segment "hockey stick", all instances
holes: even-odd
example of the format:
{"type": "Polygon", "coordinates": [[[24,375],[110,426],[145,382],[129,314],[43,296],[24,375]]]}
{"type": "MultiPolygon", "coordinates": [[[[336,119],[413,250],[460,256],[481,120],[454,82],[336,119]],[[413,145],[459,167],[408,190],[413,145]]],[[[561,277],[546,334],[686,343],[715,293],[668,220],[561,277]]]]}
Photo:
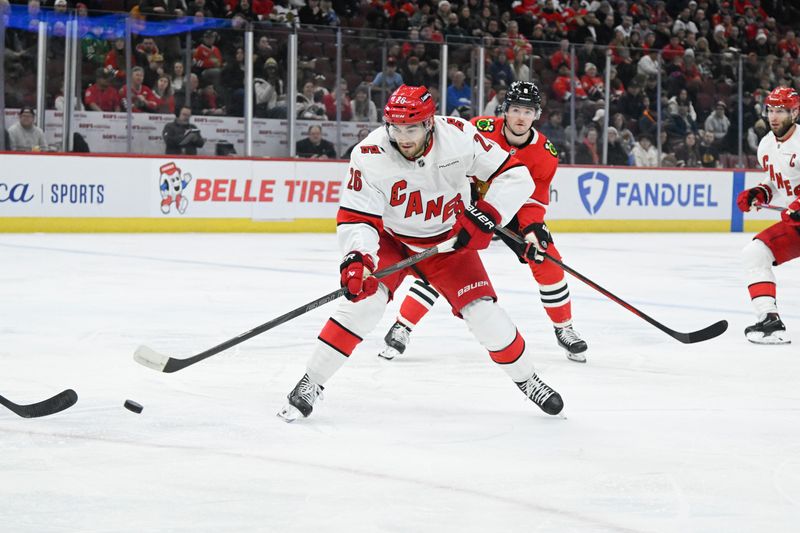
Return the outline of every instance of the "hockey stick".
{"type": "MultiPolygon", "coordinates": [[[[719,336],[727,330],[728,324],[724,319],[700,330],[687,333],[679,332],[671,329],[659,322],[581,274],[546,252],[541,252],[546,259],[558,265],[573,276],[585,283],[613,301],[619,304],[644,320],[682,343],[687,344],[705,341],[719,336]]],[[[516,233],[503,227],[499,227],[495,230],[510,238],[519,244],[525,244],[524,240],[516,233]]]]}
{"type": "Polygon", "coordinates": [[[70,407],[76,403],[78,398],[77,393],[71,389],[67,389],[48,399],[35,403],[27,405],[21,405],[14,403],[0,395],[0,403],[19,416],[25,418],[34,418],[46,416],[60,412],[70,407]]]}
{"type": "MultiPolygon", "coordinates": [[[[187,358],[176,358],[161,354],[145,346],[138,347],[134,354],[134,359],[140,364],[160,372],[171,373],[185,368],[230,348],[327,303],[337,299],[345,294],[346,288],[340,288],[307,304],[299,307],[205,351],[187,358]]],[[[452,249],[457,239],[453,238],[438,245],[418,253],[374,273],[374,277],[381,279],[411,266],[427,258],[452,249]]]]}
{"type": "Polygon", "coordinates": [[[758,209],[764,209],[776,211],[781,212],[788,210],[787,208],[769,204],[759,204],[757,202],[757,204],[752,205],[758,209]]]}

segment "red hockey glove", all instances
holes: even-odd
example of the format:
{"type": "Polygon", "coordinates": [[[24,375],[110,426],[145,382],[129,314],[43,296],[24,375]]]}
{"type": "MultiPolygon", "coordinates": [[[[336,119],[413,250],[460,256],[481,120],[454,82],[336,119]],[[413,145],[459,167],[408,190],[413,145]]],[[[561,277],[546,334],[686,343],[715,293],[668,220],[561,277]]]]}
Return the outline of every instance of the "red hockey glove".
{"type": "Polygon", "coordinates": [[[744,212],[749,212],[754,202],[763,203],[769,203],[772,195],[770,190],[766,187],[762,185],[757,186],[743,191],[737,196],[737,204],[740,210],[744,212]]]}
{"type": "Polygon", "coordinates": [[[797,199],[789,205],[788,209],[781,213],[781,217],[782,221],[790,225],[795,226],[800,226],[800,199],[797,199]]]}
{"type": "Polygon", "coordinates": [[[534,223],[524,228],[523,233],[528,244],[525,249],[524,254],[525,258],[529,261],[533,261],[538,264],[543,262],[545,258],[544,253],[553,241],[551,234],[545,223],[534,223]]]}
{"type": "Polygon", "coordinates": [[[491,242],[495,226],[500,221],[501,216],[491,204],[483,200],[479,200],[473,205],[467,205],[464,211],[457,217],[454,225],[449,235],[458,237],[454,249],[463,248],[474,250],[481,250],[487,248],[491,242]]]}
{"type": "Polygon", "coordinates": [[[353,251],[348,254],[341,263],[340,268],[341,278],[340,282],[342,287],[346,288],[345,297],[349,300],[355,302],[362,300],[376,293],[378,286],[378,279],[369,275],[375,270],[375,266],[370,256],[366,256],[357,251],[353,251]]]}

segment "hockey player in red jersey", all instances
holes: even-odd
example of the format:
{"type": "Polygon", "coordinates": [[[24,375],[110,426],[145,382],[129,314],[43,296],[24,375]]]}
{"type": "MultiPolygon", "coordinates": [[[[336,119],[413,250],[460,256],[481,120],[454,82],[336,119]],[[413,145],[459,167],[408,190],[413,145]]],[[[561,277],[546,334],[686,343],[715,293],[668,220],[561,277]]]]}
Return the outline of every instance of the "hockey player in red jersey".
{"type": "MultiPolygon", "coordinates": [[[[483,136],[495,142],[526,166],[534,179],[535,189],[531,197],[509,223],[509,229],[524,234],[529,244],[527,250],[501,234],[504,241],[518,256],[523,263],[528,263],[539,288],[541,301],[554,326],[558,345],[565,349],[567,357],[573,361],[584,363],[587,344],[572,328],[571,300],[563,268],[547,260],[537,251],[544,250],[557,259],[561,259],[544,220],[550,194],[550,185],[558,164],[557,150],[548,139],[532,126],[541,113],[541,96],[535,83],[518,81],[511,84],[503,103],[503,117],[478,117],[471,120],[483,136]]],[[[412,286],[401,307],[396,321],[385,337],[385,348],[378,354],[388,360],[405,351],[412,330],[432,306],[438,297],[438,292],[418,279],[412,286]]],[[[481,197],[486,193],[488,183],[479,181],[477,185],[481,197]]]]}
{"type": "Polygon", "coordinates": [[[558,414],[564,406],[561,397],[535,374],[531,353],[514,324],[496,302],[497,297],[477,252],[490,244],[495,224],[507,225],[533,191],[534,185],[528,170],[492,141],[482,138],[473,125],[458,118],[434,116],[434,101],[425,87],[402,86],[392,94],[384,110],[385,127],[375,130],[353,149],[337,217],[337,236],[343,256],[340,282],[347,290],[347,301],[342,302],[323,328],[304,375],[292,391],[278,415],[288,422],[310,414],[327,380],[345,363],[356,347],[378,323],[391,296],[407,274],[419,276],[448,299],[454,314],[464,319],[470,331],[528,398],[550,415],[558,414]],[[457,236],[457,250],[432,256],[403,271],[378,280],[370,275],[376,268],[388,266],[426,248],[443,242],[457,236]],[[485,197],[470,205],[470,175],[492,184],[485,197]]]}
{"type": "Polygon", "coordinates": [[[760,142],[758,148],[758,160],[767,174],[760,184],[740,193],[737,199],[738,208],[747,213],[754,205],[774,203],[777,196],[789,208],[781,213],[781,220],[755,236],[742,252],[748,279],[748,290],[758,318],[757,323],[745,329],[745,336],[751,342],[758,344],[789,344],[790,340],[779,314],[776,303],[776,279],[771,268],[800,257],[800,135],[797,124],[800,113],[800,97],[795,89],[787,87],[778,87],[769,94],[765,101],[767,119],[771,130],[760,142]]]}

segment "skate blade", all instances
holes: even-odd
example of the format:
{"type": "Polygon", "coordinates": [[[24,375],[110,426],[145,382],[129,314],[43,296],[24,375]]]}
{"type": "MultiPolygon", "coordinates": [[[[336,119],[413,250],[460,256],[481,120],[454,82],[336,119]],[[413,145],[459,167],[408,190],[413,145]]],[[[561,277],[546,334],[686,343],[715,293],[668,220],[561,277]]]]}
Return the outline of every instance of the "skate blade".
{"type": "Polygon", "coordinates": [[[754,344],[771,345],[791,344],[791,340],[786,332],[774,332],[766,337],[761,333],[755,332],[747,334],[746,335],[747,340],[754,344]]]}
{"type": "Polygon", "coordinates": [[[387,346],[384,350],[378,353],[378,356],[387,360],[391,360],[400,354],[397,350],[391,347],[387,346]]]}
{"type": "Polygon", "coordinates": [[[586,363],[587,360],[584,354],[586,352],[577,353],[573,353],[565,349],[566,356],[568,360],[579,363],[586,363]]]}
{"type": "Polygon", "coordinates": [[[298,419],[303,417],[302,413],[296,408],[290,404],[287,404],[278,412],[276,416],[288,423],[294,422],[298,419]]]}

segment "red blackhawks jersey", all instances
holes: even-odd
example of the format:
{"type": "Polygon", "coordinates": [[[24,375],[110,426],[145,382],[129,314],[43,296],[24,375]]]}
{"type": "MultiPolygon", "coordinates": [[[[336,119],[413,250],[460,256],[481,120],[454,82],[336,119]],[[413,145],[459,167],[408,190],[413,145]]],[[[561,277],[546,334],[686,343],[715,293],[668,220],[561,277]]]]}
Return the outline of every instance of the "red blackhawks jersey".
{"type": "Polygon", "coordinates": [[[385,127],[376,129],[353,149],[347,176],[344,181],[337,220],[337,232],[341,250],[345,254],[355,250],[371,255],[377,264],[379,231],[383,229],[411,248],[418,251],[444,241],[452,228],[456,217],[470,200],[471,182],[477,180],[493,184],[484,199],[500,213],[503,225],[508,223],[533,192],[534,185],[528,170],[493,141],[482,137],[472,124],[459,118],[435,116],[431,144],[417,160],[408,160],[391,144],[385,127]]]}
{"type": "Polygon", "coordinates": [[[767,173],[762,183],[772,193],[768,203],[776,196],[781,197],[781,203],[787,205],[800,196],[800,129],[795,125],[795,130],[787,140],[779,142],[771,130],[760,142],[758,148],[758,159],[761,165],[767,173]]]}
{"type": "MultiPolygon", "coordinates": [[[[520,226],[524,227],[534,222],[543,223],[546,208],[549,204],[550,190],[550,185],[558,165],[558,153],[554,145],[542,134],[533,128],[533,135],[528,143],[521,146],[513,146],[508,143],[503,133],[504,118],[498,117],[475,117],[472,122],[481,134],[495,142],[511,155],[525,165],[534,179],[535,189],[530,199],[519,214],[520,226]]],[[[479,183],[479,191],[484,188],[479,183]]]]}

